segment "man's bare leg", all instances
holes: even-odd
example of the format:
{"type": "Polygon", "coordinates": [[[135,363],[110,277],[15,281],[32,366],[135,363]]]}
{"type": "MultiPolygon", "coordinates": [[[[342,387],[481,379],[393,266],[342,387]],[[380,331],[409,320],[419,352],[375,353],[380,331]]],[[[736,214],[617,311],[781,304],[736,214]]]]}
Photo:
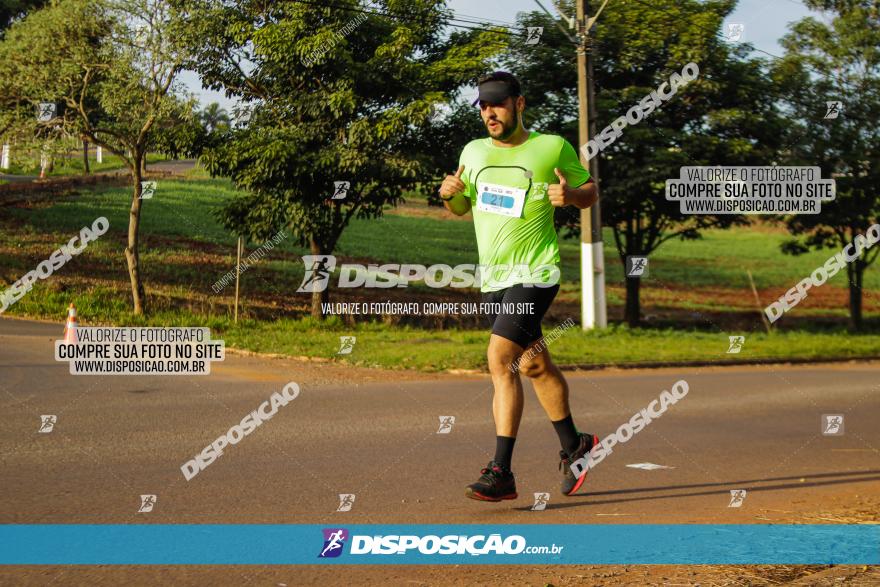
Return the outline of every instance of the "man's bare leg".
{"type": "Polygon", "coordinates": [[[541,341],[535,341],[524,353],[524,357],[519,366],[520,372],[531,379],[537,396],[543,408],[552,422],[559,437],[561,446],[566,453],[572,454],[580,445],[580,438],[572,420],[569,402],[569,387],[561,371],[552,360],[548,351],[541,341]]]}
{"type": "Polygon", "coordinates": [[[541,341],[536,341],[523,353],[527,358],[534,353],[530,358],[523,360],[519,366],[519,372],[531,379],[537,396],[544,410],[552,421],[558,421],[570,415],[569,396],[569,389],[566,381],[561,371],[552,360],[548,351],[545,347],[539,352],[535,353],[535,347],[541,341]]]}
{"type": "Polygon", "coordinates": [[[514,370],[510,369],[510,365],[519,357],[523,350],[521,346],[505,338],[492,334],[487,351],[487,357],[494,388],[493,405],[493,412],[496,428],[496,449],[494,458],[489,467],[483,469],[480,479],[466,488],[465,495],[472,499],[487,501],[498,501],[517,498],[514,474],[510,471],[514,443],[523,412],[523,389],[519,374],[514,370]]]}
{"type": "Polygon", "coordinates": [[[491,334],[487,353],[487,358],[494,389],[493,410],[497,440],[495,460],[510,468],[510,462],[514,440],[517,434],[523,410],[523,389],[519,373],[509,368],[524,351],[521,346],[503,337],[491,334]]]}
{"type": "Polygon", "coordinates": [[[497,435],[516,437],[523,410],[523,389],[519,373],[509,368],[524,351],[519,345],[505,338],[492,334],[490,338],[487,354],[488,364],[494,388],[493,409],[497,435]]]}
{"type": "Polygon", "coordinates": [[[521,372],[531,379],[540,403],[551,420],[559,438],[562,449],[561,460],[561,469],[564,477],[561,486],[562,494],[573,495],[580,489],[586,478],[586,470],[577,476],[570,468],[572,463],[586,454],[598,440],[595,435],[578,433],[571,416],[569,402],[569,389],[566,381],[558,367],[554,364],[546,347],[536,353],[535,342],[523,355],[529,359],[523,359],[519,366],[521,372]]]}

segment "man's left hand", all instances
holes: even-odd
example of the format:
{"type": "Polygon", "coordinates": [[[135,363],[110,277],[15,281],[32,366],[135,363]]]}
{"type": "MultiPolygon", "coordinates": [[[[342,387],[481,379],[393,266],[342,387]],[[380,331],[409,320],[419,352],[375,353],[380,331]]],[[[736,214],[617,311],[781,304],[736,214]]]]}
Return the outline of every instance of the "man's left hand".
{"type": "Polygon", "coordinates": [[[564,176],[558,168],[554,168],[555,175],[559,178],[559,183],[549,184],[547,193],[550,203],[556,207],[561,207],[571,204],[570,197],[568,193],[569,188],[567,181],[564,176]]]}

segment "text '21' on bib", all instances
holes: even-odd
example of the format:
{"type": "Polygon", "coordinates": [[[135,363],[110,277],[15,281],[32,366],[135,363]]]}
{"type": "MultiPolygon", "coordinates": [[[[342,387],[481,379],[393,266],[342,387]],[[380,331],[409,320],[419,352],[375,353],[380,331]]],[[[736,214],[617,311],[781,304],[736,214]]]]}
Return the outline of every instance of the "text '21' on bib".
{"type": "Polygon", "coordinates": [[[477,187],[477,209],[484,212],[511,217],[521,217],[526,197],[526,190],[495,184],[480,182],[477,187]]]}

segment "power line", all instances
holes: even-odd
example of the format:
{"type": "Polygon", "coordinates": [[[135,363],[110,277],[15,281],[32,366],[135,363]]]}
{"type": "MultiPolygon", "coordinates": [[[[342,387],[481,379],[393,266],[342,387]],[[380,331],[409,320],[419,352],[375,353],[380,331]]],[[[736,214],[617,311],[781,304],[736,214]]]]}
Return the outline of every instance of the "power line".
{"type": "MultiPolygon", "coordinates": [[[[291,0],[297,3],[357,12],[375,16],[379,16],[399,21],[414,23],[419,23],[424,25],[426,18],[408,17],[404,15],[390,13],[380,10],[369,10],[356,6],[349,6],[309,0],[291,0]]],[[[505,25],[494,25],[491,23],[485,23],[473,22],[453,17],[446,17],[444,25],[465,30],[480,31],[502,34],[513,36],[520,36],[525,32],[520,28],[520,33],[512,32],[508,30],[498,30],[501,28],[510,28],[505,25]],[[497,28],[488,29],[484,27],[467,26],[471,24],[486,24],[497,28]],[[456,24],[452,21],[463,22],[468,24],[456,24]]]]}
{"type": "Polygon", "coordinates": [[[485,18],[477,16],[458,13],[458,16],[454,17],[456,19],[467,23],[467,19],[474,19],[472,22],[476,24],[482,24],[486,23],[495,24],[499,26],[504,26],[510,28],[519,28],[517,24],[506,21],[503,21],[496,19],[485,18]]]}
{"type": "MultiPolygon", "coordinates": [[[[446,17],[444,24],[450,27],[466,30],[486,32],[511,36],[522,36],[525,31],[522,27],[513,27],[509,23],[499,24],[494,24],[490,22],[479,22],[451,17],[446,17]],[[455,21],[468,23],[468,25],[456,24],[450,21],[455,21]],[[467,26],[471,24],[483,24],[483,27],[467,26]],[[485,24],[495,28],[486,29],[485,24]],[[515,32],[504,28],[512,28],[515,32]]],[[[421,18],[392,13],[379,9],[382,7],[370,6],[377,10],[368,10],[359,6],[342,5],[312,0],[291,0],[297,3],[357,12],[404,22],[425,24],[427,15],[421,18]]],[[[719,40],[729,45],[728,39],[719,31],[705,27],[697,27],[710,33],[719,40]]],[[[752,50],[766,55],[772,59],[781,60],[785,58],[752,46],[752,50]]],[[[817,69],[808,63],[804,63],[805,66],[819,76],[827,79],[829,75],[817,69]]],[[[643,0],[633,0],[636,2],[652,10],[654,15],[658,14],[657,9],[643,0]]],[[[593,42],[597,41],[601,44],[601,39],[591,39],[593,42]]],[[[670,14],[665,9],[661,14],[670,14]]],[[[666,24],[673,24],[671,20],[666,24]]],[[[465,15],[469,18],[478,18],[465,15]]]]}
{"type": "MultiPolygon", "coordinates": [[[[808,61],[802,61],[803,65],[818,76],[824,79],[834,81],[830,74],[828,74],[814,67],[808,61]]],[[[729,45],[729,40],[718,31],[702,27],[698,27],[703,30],[712,33],[715,37],[729,45]]],[[[782,61],[786,58],[752,46],[751,49],[764,54],[775,60],[782,61]]],[[[848,117],[851,120],[860,121],[866,124],[871,124],[873,123],[860,117],[849,114],[848,117]]],[[[636,2],[654,10],[657,9],[643,0],[633,0],[636,2]]]]}
{"type": "MultiPolygon", "coordinates": [[[[290,0],[297,3],[337,9],[383,17],[402,22],[415,23],[425,26],[425,18],[396,14],[381,10],[368,10],[358,6],[343,5],[311,0],[290,0]]],[[[503,35],[509,37],[526,37],[526,27],[518,27],[509,24],[477,23],[484,26],[475,27],[451,22],[459,19],[446,17],[448,18],[442,19],[445,26],[466,30],[484,32],[503,35]],[[510,27],[514,30],[504,30],[510,27]]],[[[546,45],[557,47],[557,43],[544,41],[546,45]]]]}
{"type": "MultiPolygon", "coordinates": [[[[703,27],[697,27],[705,31],[710,32],[717,38],[722,41],[729,44],[729,40],[719,31],[703,27]]],[[[785,58],[774,54],[762,49],[752,46],[751,49],[757,52],[762,53],[776,60],[784,60],[785,58]]],[[[828,77],[828,75],[821,71],[812,67],[811,65],[807,63],[807,67],[817,74],[823,77],[828,77]]],[[[649,4],[643,0],[633,0],[636,2],[656,11],[656,7],[649,4]]]]}

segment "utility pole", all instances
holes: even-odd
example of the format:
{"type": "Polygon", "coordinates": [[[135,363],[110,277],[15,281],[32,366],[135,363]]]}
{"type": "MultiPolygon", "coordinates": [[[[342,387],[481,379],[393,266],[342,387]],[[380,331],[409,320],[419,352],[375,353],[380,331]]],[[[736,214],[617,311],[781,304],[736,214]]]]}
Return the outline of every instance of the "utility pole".
{"type": "MultiPolygon", "coordinates": [[[[580,212],[581,240],[581,262],[582,330],[607,327],[607,316],[605,290],[605,279],[603,245],[601,230],[600,204],[598,200],[593,206],[580,212]]],[[[592,53],[590,46],[590,30],[607,2],[606,0],[593,18],[587,18],[588,0],[576,0],[576,21],[578,29],[577,61],[579,112],[579,142],[582,147],[586,146],[591,136],[596,136],[596,113],[594,87],[592,53]]],[[[598,158],[595,156],[587,162],[583,147],[579,151],[582,164],[587,168],[599,189],[598,158]]]]}

